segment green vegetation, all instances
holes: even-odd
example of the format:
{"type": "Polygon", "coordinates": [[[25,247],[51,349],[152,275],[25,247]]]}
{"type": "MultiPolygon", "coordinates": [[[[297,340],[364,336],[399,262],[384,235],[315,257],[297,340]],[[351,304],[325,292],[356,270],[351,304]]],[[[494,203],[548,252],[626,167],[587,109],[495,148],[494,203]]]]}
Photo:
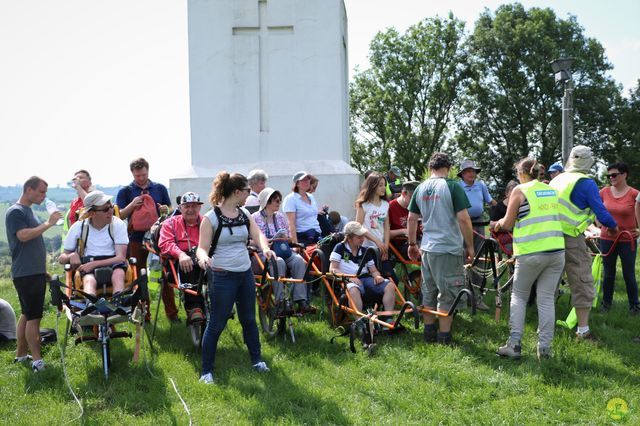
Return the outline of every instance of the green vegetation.
{"type": "MultiPolygon", "coordinates": [[[[555,357],[539,364],[535,356],[536,313],[530,309],[523,349],[524,358],[519,362],[497,358],[493,351],[508,337],[507,309],[498,325],[489,314],[459,315],[455,323],[455,346],[447,347],[423,344],[420,331],[412,330],[400,335],[380,338],[377,352],[370,358],[363,352],[350,354],[345,337],[329,344],[333,333],[324,319],[296,321],[297,343],[261,339],[265,358],[272,369],[271,373],[260,375],[251,371],[238,320],[232,320],[221,338],[216,366],[217,385],[207,386],[198,383],[200,354],[192,348],[184,323],[170,326],[162,312],[153,353],[146,351],[149,371],[144,362],[131,363],[134,339],[118,339],[111,345],[114,362],[113,373],[107,382],[102,376],[98,348],[91,344],[67,345],[66,364],[71,386],[81,399],[85,412],[83,419],[85,424],[188,424],[188,418],[171,383],[172,379],[191,410],[194,424],[611,424],[606,409],[607,401],[618,396],[629,404],[629,412],[623,423],[631,425],[640,423],[640,346],[631,342],[632,335],[638,334],[640,318],[627,315],[626,296],[622,290],[617,294],[613,311],[607,315],[594,314],[592,324],[601,342],[576,342],[568,330],[558,329],[554,343],[555,357]]],[[[5,424],[60,424],[79,416],[79,409],[66,388],[57,345],[47,346],[44,353],[49,367],[42,375],[35,375],[24,366],[12,365],[15,345],[4,345],[0,351],[0,416],[5,424]]],[[[18,307],[15,293],[8,279],[0,281],[0,296],[18,307]]],[[[568,312],[568,297],[562,296],[557,309],[560,318],[568,312]]],[[[47,309],[44,326],[55,327],[56,317],[53,309],[47,309]]],[[[62,317],[60,328],[62,334],[67,321],[62,317]]]]}

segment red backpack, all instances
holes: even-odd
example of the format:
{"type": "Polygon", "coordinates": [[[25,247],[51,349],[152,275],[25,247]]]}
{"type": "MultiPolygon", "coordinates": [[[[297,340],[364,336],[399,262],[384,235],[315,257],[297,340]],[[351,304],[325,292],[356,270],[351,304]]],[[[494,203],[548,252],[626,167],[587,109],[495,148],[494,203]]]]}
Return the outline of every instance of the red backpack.
{"type": "Polygon", "coordinates": [[[157,220],[159,217],[156,206],[156,202],[147,192],[141,195],[143,203],[133,211],[129,219],[130,227],[135,231],[148,231],[157,220]]]}

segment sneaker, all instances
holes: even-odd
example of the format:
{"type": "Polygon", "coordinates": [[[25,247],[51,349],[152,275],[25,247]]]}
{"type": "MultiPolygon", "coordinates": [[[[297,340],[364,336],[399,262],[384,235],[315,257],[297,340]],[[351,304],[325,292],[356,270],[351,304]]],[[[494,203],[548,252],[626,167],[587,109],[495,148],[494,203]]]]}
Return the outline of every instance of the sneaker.
{"type": "Polygon", "coordinates": [[[199,380],[199,383],[207,384],[207,385],[216,383],[212,373],[208,373],[203,375],[202,375],[199,380]]]}
{"type": "Polygon", "coordinates": [[[286,317],[285,301],[280,301],[278,303],[277,301],[275,317],[278,318],[282,318],[286,317]]]}
{"type": "Polygon", "coordinates": [[[602,303],[599,309],[599,312],[604,314],[609,312],[611,308],[611,306],[610,304],[602,303]]]}
{"type": "Polygon", "coordinates": [[[542,347],[538,345],[537,348],[537,358],[539,362],[543,359],[547,359],[551,358],[552,354],[551,347],[542,347]]]}
{"type": "Polygon", "coordinates": [[[40,359],[41,360],[33,361],[31,366],[34,373],[38,373],[44,371],[45,369],[45,364],[44,360],[40,359]]]}
{"type": "Polygon", "coordinates": [[[427,325],[424,326],[423,337],[424,341],[427,343],[436,343],[437,341],[437,326],[436,328],[434,323],[433,326],[435,327],[427,327],[427,325]]]}
{"type": "Polygon", "coordinates": [[[25,362],[30,361],[32,360],[32,356],[28,354],[27,355],[19,357],[15,357],[13,361],[14,365],[16,363],[21,363],[25,362]]]}
{"type": "Polygon", "coordinates": [[[635,305],[629,309],[629,313],[631,316],[635,316],[640,315],[640,307],[639,305],[635,305]]]}
{"type": "Polygon", "coordinates": [[[640,336],[635,336],[637,337],[632,338],[632,342],[636,343],[640,343],[640,336]]]}
{"type": "Polygon", "coordinates": [[[476,296],[476,309],[482,311],[488,311],[490,310],[489,306],[485,303],[483,299],[483,294],[482,296],[481,294],[476,296]]]}
{"type": "Polygon", "coordinates": [[[598,340],[591,332],[592,331],[588,331],[585,333],[581,333],[577,332],[575,333],[577,342],[578,341],[590,341],[594,342],[598,340]]]}
{"type": "Polygon", "coordinates": [[[270,371],[270,370],[267,365],[264,361],[262,361],[257,363],[252,366],[254,370],[260,373],[265,373],[270,371]]]}
{"type": "Polygon", "coordinates": [[[513,344],[510,339],[504,346],[499,347],[496,353],[500,356],[504,357],[508,357],[512,359],[521,359],[521,344],[513,344]]]}

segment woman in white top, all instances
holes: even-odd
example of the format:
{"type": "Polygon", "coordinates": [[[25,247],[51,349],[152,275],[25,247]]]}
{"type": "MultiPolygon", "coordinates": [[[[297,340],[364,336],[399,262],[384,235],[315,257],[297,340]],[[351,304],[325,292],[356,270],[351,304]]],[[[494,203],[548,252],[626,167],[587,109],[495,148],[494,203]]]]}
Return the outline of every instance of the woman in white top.
{"type": "Polygon", "coordinates": [[[310,186],[311,175],[304,171],[300,171],[293,176],[293,183],[292,192],[285,197],[283,201],[283,210],[286,214],[288,220],[291,239],[293,243],[300,243],[306,245],[314,244],[321,238],[321,231],[319,223],[317,219],[318,213],[318,206],[312,194],[308,193],[310,186]]]}
{"type": "Polygon", "coordinates": [[[269,249],[269,243],[245,208],[241,207],[244,203],[251,190],[245,177],[238,173],[231,175],[224,171],[220,171],[214,181],[210,199],[213,209],[206,214],[201,221],[199,245],[196,254],[199,266],[207,271],[209,282],[208,290],[211,308],[210,318],[207,324],[202,341],[202,373],[200,381],[207,384],[214,383],[213,369],[218,341],[235,303],[245,342],[248,349],[253,367],[258,372],[270,371],[262,358],[255,312],[256,299],[254,278],[247,246],[249,236],[257,244],[267,259],[275,258],[275,254],[269,249]],[[212,250],[212,258],[208,257],[212,250]]]}

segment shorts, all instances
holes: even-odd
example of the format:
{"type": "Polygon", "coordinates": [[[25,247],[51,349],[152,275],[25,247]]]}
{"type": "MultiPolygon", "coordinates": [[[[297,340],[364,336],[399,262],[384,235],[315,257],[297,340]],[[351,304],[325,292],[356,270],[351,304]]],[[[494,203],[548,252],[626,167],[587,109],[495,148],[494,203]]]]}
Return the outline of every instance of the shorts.
{"type": "Polygon", "coordinates": [[[421,287],[423,298],[422,302],[424,306],[431,309],[436,308],[441,311],[449,311],[459,293],[464,287],[464,263],[463,256],[446,253],[438,253],[422,252],[422,282],[421,287]]]}
{"type": "Polygon", "coordinates": [[[46,278],[45,274],[38,274],[27,276],[12,279],[18,295],[22,313],[28,321],[42,318],[43,314],[45,293],[46,289],[46,278]]]}
{"type": "Polygon", "coordinates": [[[381,284],[376,284],[374,278],[370,276],[365,277],[359,277],[360,285],[353,282],[347,282],[347,289],[357,288],[359,290],[363,300],[366,300],[374,302],[380,300],[384,293],[386,287],[390,281],[385,279],[381,284]]]}
{"type": "Polygon", "coordinates": [[[594,281],[591,269],[592,263],[592,258],[588,251],[585,239],[583,235],[572,237],[565,234],[565,270],[568,283],[571,290],[571,295],[572,305],[577,308],[590,308],[595,297],[594,281]]]}
{"type": "MultiPolygon", "coordinates": [[[[81,263],[85,264],[91,261],[101,260],[108,259],[114,256],[86,256],[82,258],[81,263]]],[[[119,268],[122,269],[126,272],[128,267],[126,263],[119,263],[103,267],[111,267],[112,271],[119,268]]],[[[93,271],[87,272],[80,271],[80,276],[83,277],[89,274],[93,274],[93,271]]]]}

